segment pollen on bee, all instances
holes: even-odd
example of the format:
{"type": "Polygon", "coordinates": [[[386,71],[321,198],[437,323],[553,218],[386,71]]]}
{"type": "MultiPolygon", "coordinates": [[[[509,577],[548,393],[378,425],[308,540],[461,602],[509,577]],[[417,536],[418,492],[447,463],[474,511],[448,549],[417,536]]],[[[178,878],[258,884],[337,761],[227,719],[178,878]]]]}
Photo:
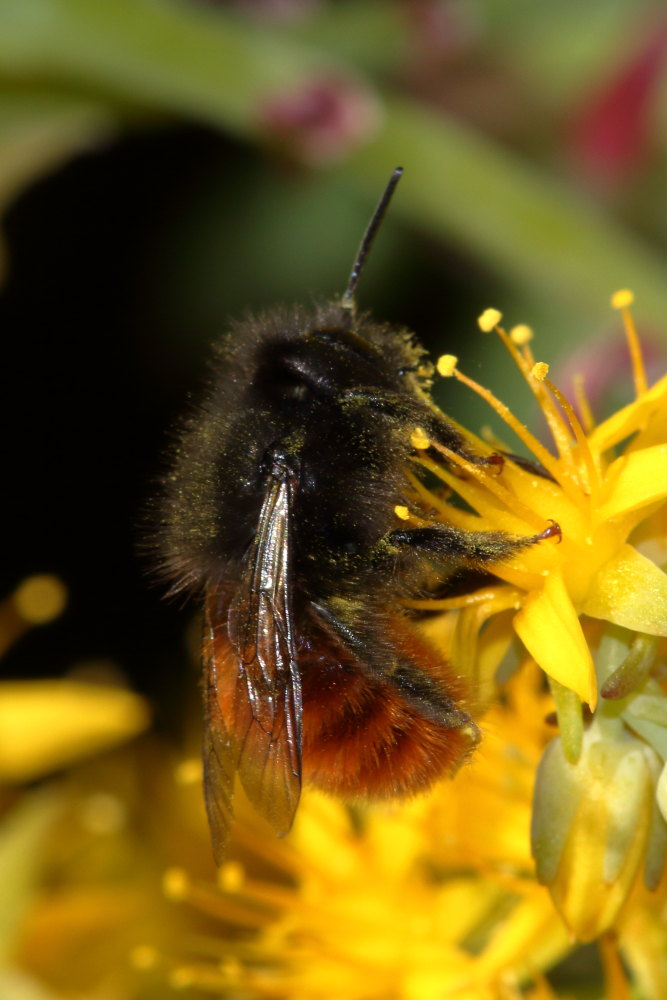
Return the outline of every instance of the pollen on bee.
{"type": "Polygon", "coordinates": [[[406,506],[400,505],[394,507],[394,512],[399,519],[406,521],[410,519],[410,514],[409,510],[406,506]]]}
{"type": "Polygon", "coordinates": [[[499,324],[502,318],[502,313],[496,309],[492,308],[487,308],[478,318],[478,327],[484,332],[490,332],[499,324]]]}
{"type": "Polygon", "coordinates": [[[438,359],[436,365],[438,373],[443,377],[450,377],[454,375],[458,361],[458,357],[451,354],[443,354],[438,359]]]}
{"type": "Polygon", "coordinates": [[[473,744],[479,743],[480,735],[478,728],[472,725],[466,725],[460,728],[461,735],[465,737],[473,744]]]}
{"type": "Polygon", "coordinates": [[[428,449],[431,443],[429,438],[425,431],[420,427],[416,427],[411,435],[410,440],[413,447],[418,450],[423,450],[428,449]]]}
{"type": "Polygon", "coordinates": [[[538,381],[544,381],[548,374],[549,370],[549,365],[544,362],[537,362],[533,367],[530,374],[538,381]]]}

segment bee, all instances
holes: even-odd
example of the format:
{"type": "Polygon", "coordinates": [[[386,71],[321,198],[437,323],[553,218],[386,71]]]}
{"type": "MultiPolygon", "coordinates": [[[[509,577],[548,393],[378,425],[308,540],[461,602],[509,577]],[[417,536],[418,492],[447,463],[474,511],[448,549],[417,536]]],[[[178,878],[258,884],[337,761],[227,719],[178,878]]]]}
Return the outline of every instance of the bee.
{"type": "Polygon", "coordinates": [[[203,398],[183,421],[163,484],[158,542],[162,565],[175,590],[201,594],[204,606],[204,788],[216,862],[222,861],[232,822],[234,783],[237,775],[251,803],[281,836],[291,828],[304,780],[349,800],[407,796],[427,788],[442,774],[453,774],[473,751],[481,736],[467,706],[465,685],[448,662],[419,635],[401,602],[433,590],[463,570],[484,570],[550,533],[522,539],[499,532],[472,532],[436,520],[409,527],[395,511],[414,497],[407,471],[418,474],[412,437],[418,427],[433,444],[428,455],[443,463],[442,447],[476,463],[504,461],[475,455],[457,429],[434,405],[429,392],[431,368],[413,335],[357,311],[354,294],[366,256],[403,170],[395,169],[362,240],[343,298],[309,308],[280,308],[233,325],[217,346],[212,377],[203,398]]]}

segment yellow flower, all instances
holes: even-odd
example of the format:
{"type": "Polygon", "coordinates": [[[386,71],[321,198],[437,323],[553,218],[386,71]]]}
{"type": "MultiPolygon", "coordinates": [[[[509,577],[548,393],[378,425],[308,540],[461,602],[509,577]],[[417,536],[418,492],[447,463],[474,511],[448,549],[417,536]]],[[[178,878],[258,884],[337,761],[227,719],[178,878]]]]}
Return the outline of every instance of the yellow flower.
{"type": "MultiPolygon", "coordinates": [[[[64,966],[69,954],[71,967],[79,972],[88,965],[80,954],[87,934],[86,958],[95,953],[106,934],[117,936],[142,904],[135,885],[124,891],[100,891],[91,898],[81,886],[55,886],[62,881],[63,865],[48,888],[44,886],[48,849],[69,811],[65,779],[22,791],[20,786],[78,763],[131,738],[148,726],[149,710],[142,698],[118,687],[64,679],[60,680],[0,682],[0,869],[3,883],[0,898],[0,997],[53,998],[41,974],[57,951],[64,966]],[[37,924],[42,924],[41,933],[34,933],[37,924]]],[[[46,624],[61,612],[67,599],[63,582],[51,576],[28,577],[0,606],[0,654],[32,626],[46,624]]],[[[85,823],[108,832],[122,811],[116,799],[101,792],[89,795],[78,824],[72,824],[64,835],[65,853],[77,854],[75,844],[85,823]]],[[[91,862],[91,854],[85,852],[84,867],[91,862]]]]}
{"type": "MultiPolygon", "coordinates": [[[[219,921],[217,934],[210,926],[203,937],[191,932],[182,939],[180,962],[146,942],[133,955],[135,963],[154,975],[156,967],[173,986],[205,989],[218,996],[237,995],[252,998],[279,996],[309,1000],[501,1000],[554,997],[543,974],[570,951],[570,938],[552,906],[547,891],[533,880],[529,839],[530,800],[534,771],[550,729],[542,720],[552,705],[532,674],[513,679],[504,704],[490,711],[487,737],[476,766],[465,769],[455,782],[443,782],[429,795],[404,803],[353,809],[313,791],[305,790],[292,833],[278,840],[247,806],[241,805],[230,859],[219,872],[217,884],[179,868],[168,871],[164,881],[166,895],[186,910],[219,921]]],[[[200,780],[194,767],[186,768],[194,782],[200,780]]]]}
{"type": "MultiPolygon", "coordinates": [[[[547,415],[556,446],[553,455],[488,393],[480,391],[517,431],[536,462],[470,465],[449,454],[446,468],[419,458],[467,503],[459,507],[415,481],[414,502],[396,512],[408,521],[414,508],[475,530],[501,530],[544,538],[495,570],[490,585],[470,594],[416,605],[447,612],[426,617],[421,626],[461,670],[469,666],[482,704],[492,705],[481,722],[485,736],[473,762],[456,777],[413,801],[354,808],[306,790],[292,833],[280,840],[241,802],[230,858],[215,878],[206,829],[198,763],[188,760],[173,771],[168,751],[155,745],[76,768],[68,777],[68,808],[54,833],[49,799],[13,817],[0,850],[16,878],[9,880],[11,912],[11,976],[0,966],[0,993],[14,989],[17,974],[47,985],[54,995],[131,998],[185,994],[309,1000],[567,1000],[582,993],[567,974],[579,940],[598,941],[604,982],[586,983],[585,995],[660,1000],[667,995],[667,824],[667,717],[664,679],[659,670],[667,624],[663,563],[667,562],[667,379],[648,389],[624,296],[617,300],[629,326],[636,387],[636,400],[595,428],[580,392],[581,424],[532,356],[529,328],[500,331],[547,415]],[[159,870],[167,865],[161,900],[155,897],[159,870]],[[19,920],[30,888],[35,901],[19,920]],[[46,839],[46,864],[34,860],[46,839]],[[550,676],[549,692],[538,666],[550,676]]],[[[45,772],[72,758],[61,736],[23,774],[45,772]]],[[[439,365],[440,373],[464,379],[450,356],[439,365]]],[[[501,316],[491,310],[481,322],[497,327],[501,316]]],[[[416,429],[415,449],[429,444],[416,429]]]]}
{"type": "MultiPolygon", "coordinates": [[[[470,513],[439,501],[440,516],[463,528],[501,530],[517,535],[531,535],[555,521],[562,534],[526,550],[510,562],[493,567],[497,577],[508,585],[463,599],[440,602],[441,608],[473,607],[478,618],[481,604],[486,617],[506,609],[514,609],[513,628],[530,654],[552,679],[573,690],[594,709],[598,696],[596,670],[580,618],[583,614],[650,635],[667,636],[667,575],[629,538],[667,497],[667,376],[638,394],[636,400],[598,426],[585,431],[570,405],[547,379],[544,365],[535,364],[525,326],[520,326],[508,334],[496,327],[540,404],[553,436],[557,454],[552,454],[494,397],[454,368],[450,373],[474,388],[492,404],[534,456],[535,471],[508,460],[497,477],[448,453],[450,460],[464,467],[464,478],[422,459],[424,463],[477,513],[470,513]],[[632,438],[617,456],[613,450],[632,438]]],[[[484,330],[501,319],[498,311],[488,310],[479,320],[484,330]]],[[[474,438],[478,449],[485,445],[474,438]]]]}
{"type": "MultiPolygon", "coordinates": [[[[36,681],[4,681],[0,683],[0,783],[19,783],[35,779],[130,738],[145,729],[149,721],[149,711],[143,699],[122,688],[65,679],[36,681]]],[[[60,614],[66,603],[66,591],[61,581],[53,576],[42,575],[26,578],[0,606],[0,655],[32,625],[47,623],[60,614]]]]}
{"type": "MultiPolygon", "coordinates": [[[[575,936],[590,941],[615,926],[639,877],[652,889],[659,884],[667,847],[667,778],[663,776],[667,754],[667,696],[654,675],[667,629],[667,576],[660,566],[667,556],[667,376],[649,389],[631,313],[632,294],[623,290],[611,300],[623,313],[634,375],[636,399],[596,427],[581,386],[578,393],[581,418],[548,378],[548,366],[532,357],[531,332],[525,325],[505,333],[497,310],[487,310],[478,320],[483,331],[496,329],[534,393],[548,423],[556,449],[549,451],[490,393],[459,372],[449,355],[437,368],[469,385],[489,402],[532,453],[534,465],[507,460],[499,475],[448,454],[464,473],[460,476],[422,459],[475,513],[431,497],[441,517],[463,528],[505,531],[515,535],[535,535],[549,522],[558,526],[543,532],[543,540],[493,568],[499,583],[463,597],[414,604],[454,612],[444,628],[454,664],[473,661],[483,702],[492,698],[494,672],[511,647],[513,634],[550,679],[561,733],[548,747],[538,772],[533,821],[533,845],[539,879],[550,887],[554,903],[575,936]],[[595,715],[587,728],[581,710],[582,700],[595,715]]],[[[442,625],[431,621],[427,627],[432,639],[442,625]]]]}

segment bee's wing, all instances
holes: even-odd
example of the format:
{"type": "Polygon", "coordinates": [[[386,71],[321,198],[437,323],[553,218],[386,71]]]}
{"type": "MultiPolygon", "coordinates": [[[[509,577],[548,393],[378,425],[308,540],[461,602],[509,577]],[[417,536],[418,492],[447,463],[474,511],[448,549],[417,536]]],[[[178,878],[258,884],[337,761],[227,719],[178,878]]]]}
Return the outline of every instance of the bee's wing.
{"type": "Polygon", "coordinates": [[[207,655],[208,722],[204,756],[208,811],[214,838],[225,839],[231,817],[231,795],[234,769],[238,772],[251,804],[282,834],[290,830],[301,789],[301,689],[292,624],[291,529],[295,476],[282,466],[270,478],[260,513],[256,535],[245,557],[238,586],[229,606],[214,591],[207,599],[208,642],[207,655]]]}
{"type": "Polygon", "coordinates": [[[236,770],[234,749],[219,704],[217,679],[221,670],[234,670],[231,659],[218,641],[213,629],[207,621],[207,634],[204,645],[204,729],[203,756],[205,804],[211,833],[214,856],[217,866],[223,863],[233,816],[233,802],[234,779],[236,770]],[[231,662],[225,664],[224,657],[231,662]]]}

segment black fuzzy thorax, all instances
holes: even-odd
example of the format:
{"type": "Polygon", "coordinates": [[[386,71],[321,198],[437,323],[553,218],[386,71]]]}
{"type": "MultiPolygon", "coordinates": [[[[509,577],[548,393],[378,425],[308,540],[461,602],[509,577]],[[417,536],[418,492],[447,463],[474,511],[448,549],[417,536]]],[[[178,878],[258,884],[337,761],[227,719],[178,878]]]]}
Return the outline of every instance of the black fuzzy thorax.
{"type": "Polygon", "coordinates": [[[413,451],[408,430],[435,418],[421,349],[409,333],[353,314],[334,303],[308,310],[300,308],[278,310],[234,325],[218,345],[206,393],[182,423],[172,453],[172,468],[165,477],[158,542],[165,570],[177,589],[193,589],[234,580],[238,565],[253,540],[274,457],[278,452],[294,469],[298,483],[293,502],[293,578],[306,598],[365,591],[382,580],[385,602],[395,556],[382,542],[397,522],[394,507],[405,502],[407,486],[406,469],[413,451]]]}

